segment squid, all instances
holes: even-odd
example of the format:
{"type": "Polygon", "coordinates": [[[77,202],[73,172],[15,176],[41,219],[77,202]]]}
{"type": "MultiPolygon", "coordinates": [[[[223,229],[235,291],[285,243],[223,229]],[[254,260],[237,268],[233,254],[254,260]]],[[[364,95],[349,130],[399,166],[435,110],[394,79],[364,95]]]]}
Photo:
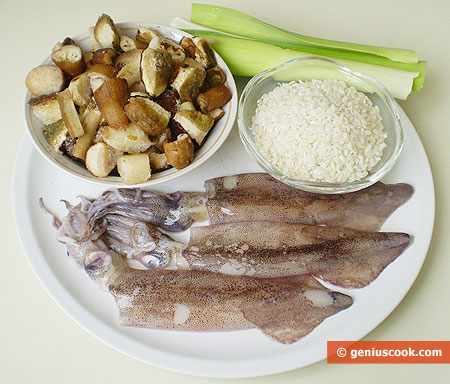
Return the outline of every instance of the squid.
{"type": "MultiPolygon", "coordinates": [[[[81,203],[75,207],[66,202],[69,213],[62,221],[54,218],[53,223],[57,231],[57,239],[67,246],[68,254],[76,263],[81,266],[95,283],[113,296],[119,311],[119,320],[122,325],[187,331],[229,331],[243,329],[258,328],[266,335],[282,344],[291,344],[308,334],[326,319],[351,306],[353,301],[350,296],[327,289],[310,276],[292,276],[284,278],[258,278],[246,276],[235,276],[202,271],[176,270],[159,269],[139,270],[131,268],[126,260],[109,248],[101,237],[93,238],[90,234],[86,210],[81,203]]],[[[150,240],[145,238],[143,244],[150,240]]]]}
{"type": "Polygon", "coordinates": [[[267,278],[287,276],[297,274],[309,274],[335,285],[347,288],[361,288],[366,286],[379,276],[379,274],[407,248],[411,242],[411,237],[405,233],[383,232],[368,232],[339,227],[329,227],[277,222],[245,222],[243,223],[232,223],[191,228],[191,235],[189,243],[182,253],[185,262],[191,269],[267,278]]]}
{"type": "Polygon", "coordinates": [[[388,265],[401,255],[411,242],[411,237],[407,233],[359,231],[347,228],[304,225],[300,224],[273,222],[246,222],[192,227],[190,231],[190,239],[187,245],[175,241],[149,224],[115,215],[109,217],[106,231],[102,234],[102,239],[111,248],[124,257],[137,260],[146,268],[173,268],[206,271],[232,275],[241,275],[265,278],[272,278],[296,275],[309,274],[335,285],[347,288],[363,288],[375,280],[388,265]]]}
{"type": "Polygon", "coordinates": [[[211,224],[253,221],[276,221],[315,225],[339,226],[343,227],[369,231],[378,231],[389,216],[410,198],[414,190],[409,184],[384,184],[379,182],[361,191],[341,194],[319,194],[302,191],[289,186],[277,180],[265,173],[249,173],[231,176],[215,178],[205,182],[206,194],[206,206],[209,218],[211,224]]]}
{"type": "Polygon", "coordinates": [[[106,226],[106,221],[105,216],[115,214],[134,219],[138,219],[158,226],[168,231],[175,232],[183,231],[189,228],[194,221],[202,221],[206,219],[206,212],[204,206],[204,194],[200,193],[186,193],[180,192],[163,195],[158,195],[146,190],[136,189],[120,189],[116,190],[107,190],[98,198],[92,201],[87,212],[87,219],[89,222],[89,231],[91,235],[95,233],[98,234],[105,230],[106,226]]]}
{"type": "Polygon", "coordinates": [[[205,182],[206,192],[180,192],[164,195],[158,195],[151,192],[138,189],[129,189],[109,190],[92,202],[88,215],[90,232],[99,233],[98,229],[104,230],[106,226],[106,215],[116,214],[150,223],[170,232],[178,232],[186,230],[195,222],[209,220],[210,224],[256,221],[287,222],[312,225],[338,226],[369,231],[378,231],[389,216],[410,198],[413,192],[412,186],[405,184],[397,184],[389,185],[378,183],[362,191],[336,195],[329,195],[309,193],[288,186],[264,173],[250,173],[211,179],[205,182]]]}

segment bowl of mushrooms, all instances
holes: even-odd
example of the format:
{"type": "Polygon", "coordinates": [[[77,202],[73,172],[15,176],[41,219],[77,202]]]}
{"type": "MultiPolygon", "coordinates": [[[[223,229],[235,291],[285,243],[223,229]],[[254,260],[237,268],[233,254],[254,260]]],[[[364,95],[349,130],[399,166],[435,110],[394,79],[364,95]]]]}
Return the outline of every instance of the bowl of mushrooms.
{"type": "Polygon", "coordinates": [[[49,58],[29,72],[25,81],[27,89],[25,111],[28,132],[37,150],[50,162],[70,174],[88,181],[106,186],[150,186],[181,176],[203,163],[216,152],[231,131],[236,117],[238,100],[235,82],[226,64],[205,40],[170,27],[147,23],[114,23],[108,15],[103,14],[89,31],[73,38],[67,38],[55,45],[49,58]]]}

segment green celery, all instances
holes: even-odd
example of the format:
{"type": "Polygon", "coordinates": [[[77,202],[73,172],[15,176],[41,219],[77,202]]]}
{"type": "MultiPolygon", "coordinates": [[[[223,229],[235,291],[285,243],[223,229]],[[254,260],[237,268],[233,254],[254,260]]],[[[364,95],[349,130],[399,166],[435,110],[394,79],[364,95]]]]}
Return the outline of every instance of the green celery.
{"type": "Polygon", "coordinates": [[[191,20],[196,23],[223,32],[260,41],[294,46],[299,48],[304,47],[327,48],[338,50],[342,50],[346,55],[348,51],[353,51],[375,55],[389,59],[393,61],[413,64],[418,62],[418,56],[413,50],[371,46],[330,40],[311,37],[284,30],[261,21],[246,14],[236,10],[229,8],[204,4],[192,3],[191,20]]]}
{"type": "MultiPolygon", "coordinates": [[[[227,64],[233,74],[239,76],[253,76],[265,70],[273,68],[287,61],[300,57],[310,57],[311,53],[294,50],[286,49],[273,45],[251,40],[233,37],[212,32],[197,30],[195,34],[204,38],[215,38],[214,48],[227,64]]],[[[339,59],[339,63],[346,66],[352,70],[363,73],[376,79],[382,83],[390,92],[395,97],[401,99],[406,99],[411,92],[413,81],[419,74],[415,72],[411,72],[364,63],[339,59]]],[[[188,33],[193,30],[185,29],[188,33]]]]}
{"type": "MultiPolygon", "coordinates": [[[[412,90],[419,90],[422,88],[426,67],[426,62],[421,62],[413,64],[396,63],[386,59],[377,56],[377,61],[373,62],[372,57],[362,58],[360,53],[357,53],[355,59],[351,55],[345,54],[328,49],[320,49],[306,48],[303,50],[298,47],[282,46],[284,49],[277,51],[281,56],[278,58],[268,59],[275,63],[272,67],[281,64],[286,61],[296,57],[304,57],[313,55],[333,59],[337,59],[338,62],[352,69],[376,78],[389,89],[385,82],[391,82],[388,77],[396,72],[386,71],[387,76],[383,74],[382,70],[376,68],[377,65],[402,71],[410,72],[413,79],[412,90]],[[384,62],[389,61],[389,63],[384,62]]],[[[253,59],[256,68],[263,64],[264,70],[271,68],[266,65],[264,61],[258,64],[255,64],[261,61],[255,57],[249,58],[249,52],[252,52],[252,56],[255,56],[254,47],[262,47],[259,45],[250,45],[257,42],[253,40],[244,39],[214,31],[184,28],[181,26],[183,30],[193,35],[202,37],[208,39],[215,39],[214,49],[222,56],[227,64],[229,63],[222,55],[222,51],[226,50],[228,59],[231,60],[231,53],[227,48],[232,45],[242,46],[246,43],[235,41],[242,40],[249,43],[249,51],[245,53],[246,62],[253,59]],[[234,39],[232,42],[225,39],[234,39]]],[[[269,44],[258,42],[266,48],[275,46],[269,44]]],[[[254,76],[257,72],[250,71],[248,75],[241,76],[254,76]]],[[[235,68],[232,74],[237,74],[240,70],[235,68]]],[[[395,96],[396,92],[390,89],[391,93],[395,96]]],[[[271,52],[276,52],[272,49],[271,52]]]]}

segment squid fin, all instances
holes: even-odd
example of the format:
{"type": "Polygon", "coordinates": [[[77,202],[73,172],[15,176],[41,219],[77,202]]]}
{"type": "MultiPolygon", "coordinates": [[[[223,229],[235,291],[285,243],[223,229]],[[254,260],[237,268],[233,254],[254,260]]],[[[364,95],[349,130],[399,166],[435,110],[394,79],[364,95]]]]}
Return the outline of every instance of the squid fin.
{"type": "Polygon", "coordinates": [[[249,306],[241,308],[244,317],[269,337],[284,344],[291,344],[308,334],[328,317],[333,315],[351,306],[353,301],[351,297],[341,293],[328,290],[312,277],[306,276],[290,276],[283,278],[270,279],[284,285],[287,289],[270,298],[249,306]],[[298,290],[288,289],[294,284],[301,284],[304,289],[298,290]]]}

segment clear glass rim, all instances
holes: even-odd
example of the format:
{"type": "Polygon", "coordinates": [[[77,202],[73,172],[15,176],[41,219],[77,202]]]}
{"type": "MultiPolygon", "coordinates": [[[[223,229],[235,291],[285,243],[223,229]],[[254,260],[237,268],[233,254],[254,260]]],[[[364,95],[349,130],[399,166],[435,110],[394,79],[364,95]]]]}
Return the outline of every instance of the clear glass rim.
{"type": "Polygon", "coordinates": [[[320,193],[336,193],[356,191],[372,185],[386,175],[393,167],[403,147],[403,130],[398,113],[397,113],[394,99],[388,90],[378,81],[369,76],[352,70],[345,66],[330,59],[312,56],[293,59],[273,68],[262,72],[252,77],[246,85],[240,97],[238,109],[238,125],[240,137],[243,144],[247,151],[257,162],[264,170],[277,179],[287,184],[297,188],[320,193]],[[395,147],[393,152],[379,170],[361,179],[351,182],[335,183],[308,181],[289,177],[283,174],[278,168],[273,165],[260,153],[247,128],[244,122],[244,112],[249,95],[254,87],[264,78],[269,74],[302,61],[317,61],[327,62],[336,66],[337,70],[364,80],[373,84],[382,91],[384,100],[394,121],[395,147]]]}

